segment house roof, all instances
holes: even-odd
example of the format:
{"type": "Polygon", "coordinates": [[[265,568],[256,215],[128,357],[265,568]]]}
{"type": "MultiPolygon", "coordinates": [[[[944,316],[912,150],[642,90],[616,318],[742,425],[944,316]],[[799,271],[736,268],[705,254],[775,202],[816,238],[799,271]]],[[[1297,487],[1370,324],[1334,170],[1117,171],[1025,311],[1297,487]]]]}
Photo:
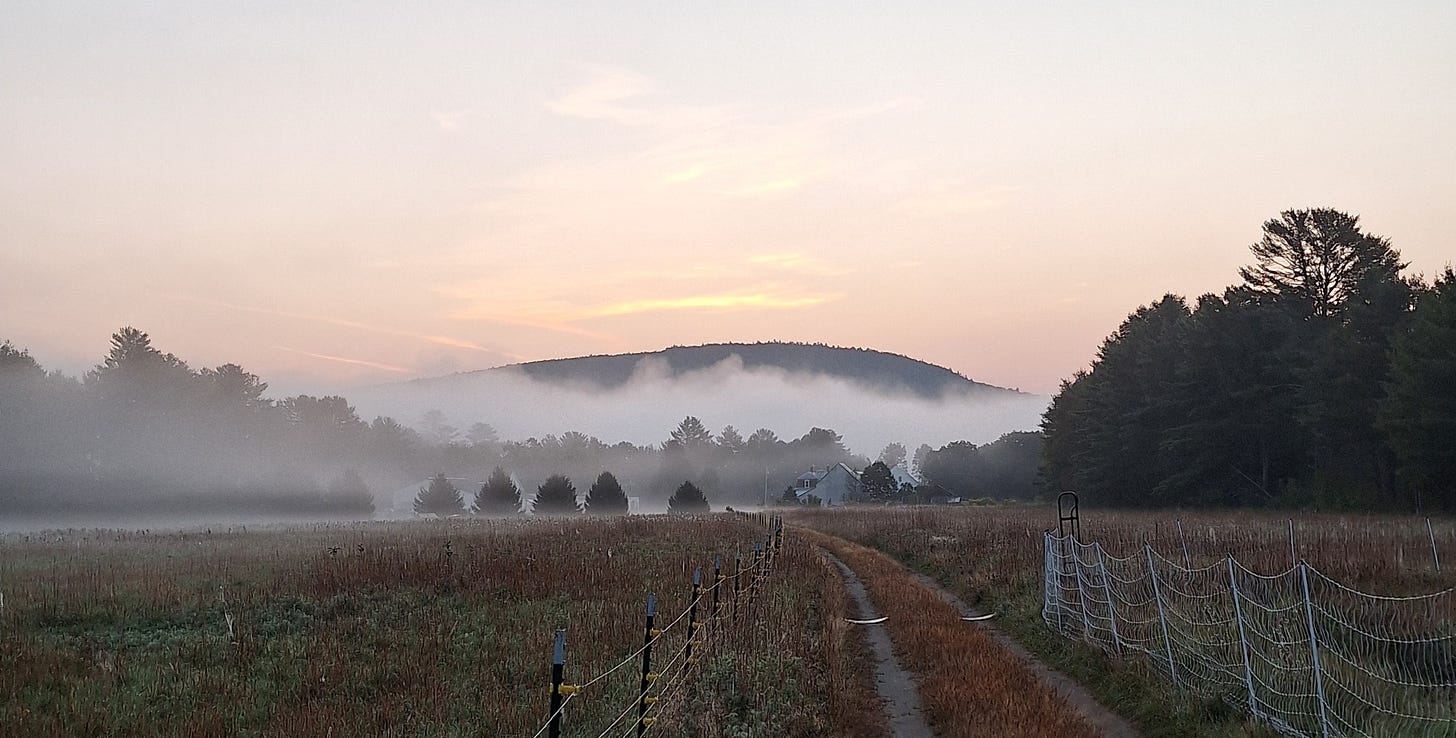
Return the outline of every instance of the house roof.
{"type": "Polygon", "coordinates": [[[890,470],[891,474],[895,481],[897,486],[909,484],[913,487],[917,487],[921,485],[921,480],[911,473],[905,465],[903,463],[894,465],[890,470]]]}

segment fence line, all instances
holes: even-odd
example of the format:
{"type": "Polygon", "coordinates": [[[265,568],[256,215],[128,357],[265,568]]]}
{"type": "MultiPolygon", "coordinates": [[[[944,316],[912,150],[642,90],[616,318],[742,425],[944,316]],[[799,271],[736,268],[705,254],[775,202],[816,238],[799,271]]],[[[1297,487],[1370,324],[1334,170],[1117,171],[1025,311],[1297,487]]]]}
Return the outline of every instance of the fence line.
{"type": "Polygon", "coordinates": [[[676,694],[690,677],[698,660],[693,650],[708,648],[717,642],[721,623],[737,623],[741,613],[747,617],[782,548],[783,538],[782,518],[761,513],[738,513],[741,517],[764,525],[768,532],[764,540],[755,544],[751,560],[746,567],[736,558],[734,574],[722,574],[722,558],[715,556],[710,586],[703,586],[701,568],[694,571],[690,601],[665,627],[653,627],[657,616],[655,595],[648,595],[643,645],[603,672],[580,685],[566,682],[566,629],[557,629],[553,640],[551,698],[547,717],[531,738],[559,738],[566,719],[566,708],[573,700],[589,698],[588,688],[629,664],[640,664],[640,687],[623,706],[621,713],[599,733],[599,738],[615,735],[641,738],[660,725],[660,715],[667,700],[676,694]],[[665,663],[653,664],[653,649],[672,635],[686,629],[686,636],[665,663]],[[706,606],[704,616],[699,617],[699,604],[706,606]],[[731,609],[729,616],[722,613],[725,608],[731,609]],[[637,719],[628,721],[635,710],[637,719]]]}
{"type": "Polygon", "coordinates": [[[1362,592],[1331,579],[1302,559],[1283,572],[1264,576],[1244,567],[1232,555],[1202,568],[1169,560],[1147,545],[1133,555],[1117,558],[1098,544],[1044,533],[1043,621],[1067,637],[1080,639],[1115,655],[1143,654],[1152,667],[1184,689],[1223,699],[1284,734],[1301,738],[1332,738],[1388,736],[1456,736],[1456,588],[1423,595],[1395,597],[1362,592]]]}

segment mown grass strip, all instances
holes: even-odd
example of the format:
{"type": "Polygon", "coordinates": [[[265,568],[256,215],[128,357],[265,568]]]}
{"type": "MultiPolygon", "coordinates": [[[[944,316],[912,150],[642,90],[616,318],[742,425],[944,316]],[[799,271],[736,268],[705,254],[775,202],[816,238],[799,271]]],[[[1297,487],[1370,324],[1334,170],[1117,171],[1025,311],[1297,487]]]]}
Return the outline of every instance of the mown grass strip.
{"type": "Polygon", "coordinates": [[[808,531],[799,532],[810,541],[825,547],[850,566],[865,583],[880,612],[889,617],[886,626],[906,666],[918,676],[921,699],[938,736],[950,738],[1066,736],[1072,738],[1097,736],[1097,732],[1057,694],[1038,680],[1023,661],[1003,649],[977,627],[961,622],[959,612],[899,563],[883,553],[830,536],[808,531]]]}

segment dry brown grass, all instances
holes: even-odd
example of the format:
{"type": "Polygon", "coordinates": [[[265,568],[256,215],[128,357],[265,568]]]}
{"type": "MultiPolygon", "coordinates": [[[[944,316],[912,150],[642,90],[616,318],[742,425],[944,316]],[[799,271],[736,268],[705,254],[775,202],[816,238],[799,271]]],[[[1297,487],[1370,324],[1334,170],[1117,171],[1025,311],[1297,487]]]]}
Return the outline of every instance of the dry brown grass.
{"type": "MultiPolygon", "coordinates": [[[[602,673],[641,646],[644,597],[655,591],[663,614],[678,614],[689,600],[691,570],[750,547],[765,534],[761,526],[720,514],[690,518],[644,517],[503,522],[475,520],[155,534],[86,531],[0,537],[0,588],[6,595],[0,623],[0,735],[48,736],[375,735],[531,735],[545,717],[552,631],[567,627],[568,681],[581,683],[602,673]]],[[[836,578],[791,546],[773,579],[766,580],[740,637],[708,646],[695,678],[706,680],[716,659],[725,672],[796,680],[795,692],[767,679],[740,679],[737,703],[725,703],[720,714],[740,716],[757,708],[760,723],[796,714],[798,736],[832,735],[849,708],[830,708],[829,685],[853,668],[822,604],[836,578]]],[[[635,695],[638,677],[630,666],[584,692],[569,709],[566,736],[595,736],[635,695]]],[[[664,720],[665,735],[688,729],[664,720]]],[[[686,636],[677,630],[668,638],[675,649],[686,636]]]]}
{"type": "Polygon", "coordinates": [[[864,581],[879,611],[889,617],[885,625],[906,666],[917,675],[922,702],[939,736],[947,738],[1067,736],[1071,737],[1099,735],[1059,695],[1038,680],[1023,660],[1005,650],[977,627],[960,620],[960,613],[898,562],[882,553],[833,537],[803,530],[800,534],[832,551],[849,565],[864,581]]]}

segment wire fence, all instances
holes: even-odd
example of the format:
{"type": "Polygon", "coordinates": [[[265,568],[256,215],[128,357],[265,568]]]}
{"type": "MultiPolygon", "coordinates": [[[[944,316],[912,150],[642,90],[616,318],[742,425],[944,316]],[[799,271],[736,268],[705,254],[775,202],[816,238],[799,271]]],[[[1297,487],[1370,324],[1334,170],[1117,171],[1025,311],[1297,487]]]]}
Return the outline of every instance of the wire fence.
{"type": "Polygon", "coordinates": [[[1206,696],[1223,698],[1284,735],[1305,737],[1456,736],[1456,588],[1418,596],[1392,597],[1358,591],[1328,577],[1303,560],[1275,575],[1258,575],[1230,556],[1200,568],[1170,561],[1146,545],[1119,558],[1098,545],[1048,533],[1044,535],[1043,620],[1068,638],[1078,638],[1121,657],[1138,653],[1178,686],[1206,696]]]}
{"type": "Polygon", "coordinates": [[[694,570],[690,600],[681,612],[659,619],[654,596],[649,595],[646,605],[642,646],[584,683],[574,684],[567,682],[566,629],[557,629],[553,645],[549,713],[531,738],[560,738],[567,721],[567,709],[574,700],[591,698],[594,686],[624,669],[640,678],[636,689],[611,723],[582,732],[581,726],[573,726],[576,734],[624,738],[663,734],[667,710],[693,676],[700,657],[725,641],[739,625],[753,617],[754,606],[783,548],[783,519],[758,513],[740,513],[741,516],[764,525],[768,532],[762,542],[756,544],[750,561],[735,560],[733,574],[723,573],[721,558],[715,560],[710,583],[704,583],[702,569],[694,570]]]}

